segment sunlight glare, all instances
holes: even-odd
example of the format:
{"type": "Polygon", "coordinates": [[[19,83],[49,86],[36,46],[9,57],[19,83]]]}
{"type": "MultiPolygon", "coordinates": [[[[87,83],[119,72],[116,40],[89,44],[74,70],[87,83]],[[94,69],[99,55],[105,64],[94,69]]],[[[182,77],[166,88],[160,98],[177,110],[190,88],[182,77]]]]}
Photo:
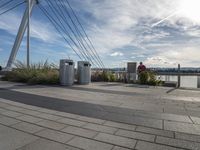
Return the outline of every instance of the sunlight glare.
{"type": "Polygon", "coordinates": [[[199,24],[200,20],[200,0],[180,0],[180,14],[184,17],[186,17],[194,22],[198,22],[199,24]]]}

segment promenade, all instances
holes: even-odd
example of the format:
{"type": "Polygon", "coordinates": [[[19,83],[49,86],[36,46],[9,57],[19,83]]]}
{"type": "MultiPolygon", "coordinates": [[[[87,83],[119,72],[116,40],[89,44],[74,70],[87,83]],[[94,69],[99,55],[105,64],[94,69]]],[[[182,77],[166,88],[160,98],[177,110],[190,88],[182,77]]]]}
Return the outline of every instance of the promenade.
{"type": "Polygon", "coordinates": [[[49,86],[43,86],[39,85],[33,86],[28,86],[23,84],[6,82],[0,81],[0,150],[200,150],[200,91],[177,89],[162,87],[134,86],[133,85],[116,83],[92,83],[89,85],[75,85],[71,87],[49,86]]]}

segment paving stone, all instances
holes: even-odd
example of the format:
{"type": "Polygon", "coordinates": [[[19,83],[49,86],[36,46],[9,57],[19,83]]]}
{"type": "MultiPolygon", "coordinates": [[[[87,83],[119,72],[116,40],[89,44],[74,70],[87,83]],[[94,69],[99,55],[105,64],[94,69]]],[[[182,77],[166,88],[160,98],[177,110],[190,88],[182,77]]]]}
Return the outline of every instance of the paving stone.
{"type": "Polygon", "coordinates": [[[41,108],[37,110],[40,112],[42,112],[50,114],[56,114],[57,112],[57,111],[49,109],[41,108]]]}
{"type": "Polygon", "coordinates": [[[151,128],[144,127],[140,126],[137,126],[136,131],[147,133],[151,134],[164,136],[167,137],[174,137],[174,133],[171,131],[162,130],[151,128]]]}
{"type": "Polygon", "coordinates": [[[22,116],[24,114],[16,112],[7,110],[7,111],[2,112],[1,114],[11,117],[15,117],[22,116]]]}
{"type": "Polygon", "coordinates": [[[62,118],[63,117],[61,117],[54,115],[45,113],[42,113],[38,114],[33,115],[41,118],[50,120],[55,121],[62,118]]]}
{"type": "Polygon", "coordinates": [[[35,123],[41,126],[53,129],[58,130],[60,130],[66,127],[68,125],[64,124],[55,122],[55,121],[44,120],[42,121],[35,123]]]}
{"type": "Polygon", "coordinates": [[[36,135],[47,138],[48,139],[49,139],[63,143],[65,143],[73,138],[74,136],[69,134],[53,130],[47,129],[41,131],[37,133],[36,134],[36,135]]]}
{"type": "Polygon", "coordinates": [[[11,106],[10,106],[5,109],[8,109],[14,111],[20,111],[20,112],[25,110],[27,110],[21,107],[11,106]]]}
{"type": "Polygon", "coordinates": [[[127,124],[114,122],[110,121],[106,121],[104,124],[104,125],[114,127],[123,129],[132,130],[134,131],[136,127],[135,125],[131,125],[127,124]]]}
{"type": "Polygon", "coordinates": [[[71,125],[72,125],[80,127],[86,124],[86,122],[81,121],[67,118],[63,118],[58,120],[56,121],[58,122],[66,124],[71,125]]]}
{"type": "Polygon", "coordinates": [[[176,148],[168,146],[158,144],[141,141],[138,141],[135,149],[138,150],[184,150],[182,149],[176,148]]]}
{"type": "Polygon", "coordinates": [[[11,128],[10,128],[0,125],[0,150],[14,150],[21,147],[34,141],[38,139],[38,137],[28,134],[25,133],[20,131],[15,130],[11,128]]]}
{"type": "Polygon", "coordinates": [[[74,138],[66,144],[68,144],[82,149],[89,150],[111,150],[113,146],[113,145],[108,144],[100,142],[93,140],[88,139],[79,137],[76,137],[74,138]]]}
{"type": "Polygon", "coordinates": [[[78,150],[78,149],[71,147],[70,149],[69,145],[67,149],[66,145],[58,143],[48,140],[43,139],[39,139],[35,141],[34,142],[24,146],[16,150],[78,150]]]}
{"type": "Polygon", "coordinates": [[[138,139],[146,141],[154,142],[155,136],[155,135],[146,134],[137,132],[129,131],[120,129],[114,134],[121,136],[128,137],[129,138],[138,139]]]}
{"type": "Polygon", "coordinates": [[[163,125],[162,124],[162,120],[148,118],[140,117],[130,116],[118,114],[110,113],[106,115],[105,118],[106,119],[111,121],[124,123],[129,124],[138,125],[150,127],[161,129],[162,129],[163,125]]]}
{"type": "Polygon", "coordinates": [[[93,118],[82,116],[81,116],[77,118],[79,120],[89,122],[91,123],[102,124],[106,121],[104,120],[93,118]]]}
{"type": "Polygon", "coordinates": [[[28,122],[32,123],[36,123],[43,120],[43,119],[31,116],[27,115],[22,115],[24,116],[17,117],[17,119],[28,122]]]}
{"type": "Polygon", "coordinates": [[[127,138],[114,135],[103,133],[99,133],[95,138],[95,139],[100,141],[105,142],[119,146],[129,148],[134,148],[135,144],[136,144],[136,140],[131,139],[127,138]]]}
{"type": "Polygon", "coordinates": [[[151,112],[137,111],[139,112],[135,112],[134,115],[142,117],[155,118],[155,119],[168,120],[180,122],[183,122],[192,123],[192,122],[188,116],[178,115],[173,114],[161,113],[155,113],[151,112]]]}
{"type": "Polygon", "coordinates": [[[93,130],[102,132],[107,133],[114,134],[117,130],[117,128],[110,127],[96,124],[89,123],[83,126],[83,128],[85,128],[93,130]]]}
{"type": "Polygon", "coordinates": [[[5,111],[8,111],[5,109],[0,108],[0,114],[5,111]]]}
{"type": "Polygon", "coordinates": [[[198,117],[193,117],[191,116],[192,121],[196,124],[200,124],[200,118],[198,117]]]}
{"type": "Polygon", "coordinates": [[[183,148],[193,150],[199,150],[200,148],[200,143],[193,142],[189,141],[179,140],[180,139],[175,139],[164,137],[158,136],[156,139],[156,143],[165,144],[165,145],[174,146],[179,148],[183,148]]]}
{"type": "Polygon", "coordinates": [[[78,115],[64,112],[56,112],[55,115],[56,115],[69,118],[75,119],[81,116],[78,115]]]}
{"type": "Polygon", "coordinates": [[[4,117],[0,117],[0,123],[4,125],[8,125],[8,126],[16,124],[22,121],[17,120],[12,118],[6,117],[2,116],[4,117]]]}
{"type": "Polygon", "coordinates": [[[12,127],[16,129],[24,131],[30,133],[34,133],[42,130],[45,129],[41,127],[36,125],[24,122],[20,122],[20,123],[13,125],[12,127]]]}
{"type": "Polygon", "coordinates": [[[167,130],[181,132],[185,133],[194,134],[200,135],[200,125],[191,124],[185,123],[174,122],[168,121],[164,121],[164,129],[167,130]]]}
{"type": "Polygon", "coordinates": [[[6,108],[12,106],[10,105],[9,104],[0,102],[0,107],[2,108],[6,108]]]}
{"type": "Polygon", "coordinates": [[[36,110],[32,110],[24,109],[23,111],[19,111],[19,112],[29,115],[33,115],[33,116],[41,113],[36,110]]]}
{"type": "Polygon", "coordinates": [[[198,142],[200,143],[200,135],[187,134],[178,132],[175,132],[175,138],[180,139],[191,141],[198,142]]]}
{"type": "Polygon", "coordinates": [[[91,138],[95,136],[95,134],[96,136],[98,132],[97,132],[90,130],[76,127],[70,126],[67,127],[61,130],[64,132],[73,134],[85,137],[91,138]]]}
{"type": "Polygon", "coordinates": [[[116,146],[113,146],[115,147],[111,150],[131,150],[126,148],[116,146]]]}

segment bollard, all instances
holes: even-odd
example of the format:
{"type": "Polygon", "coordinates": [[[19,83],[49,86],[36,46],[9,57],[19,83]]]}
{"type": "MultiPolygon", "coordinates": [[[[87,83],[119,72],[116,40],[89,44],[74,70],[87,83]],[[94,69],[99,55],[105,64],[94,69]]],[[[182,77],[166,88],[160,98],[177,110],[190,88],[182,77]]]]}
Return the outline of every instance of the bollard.
{"type": "Polygon", "coordinates": [[[197,76],[197,88],[200,88],[200,76],[197,76]]]}
{"type": "Polygon", "coordinates": [[[178,83],[177,87],[180,88],[181,77],[180,74],[180,64],[178,64],[178,83]]]}

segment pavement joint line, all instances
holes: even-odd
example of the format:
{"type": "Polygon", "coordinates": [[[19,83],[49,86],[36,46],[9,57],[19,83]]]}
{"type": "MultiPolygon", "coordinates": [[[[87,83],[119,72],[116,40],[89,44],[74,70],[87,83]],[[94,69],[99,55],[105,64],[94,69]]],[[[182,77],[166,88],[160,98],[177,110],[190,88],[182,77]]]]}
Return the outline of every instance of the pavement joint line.
{"type": "MultiPolygon", "coordinates": [[[[58,143],[63,144],[67,146],[69,146],[80,149],[80,148],[73,146],[69,145],[66,143],[64,143],[50,139],[48,139],[48,138],[37,135],[29,133],[30,132],[26,132],[22,130],[14,128],[15,127],[5,125],[0,123],[0,125],[2,125],[9,128],[22,132],[33,136],[39,137],[39,138],[51,141],[58,143]]],[[[29,142],[29,144],[30,144],[30,143],[29,142]]],[[[83,150],[84,150],[84,149],[83,148],[83,150]]]]}
{"type": "Polygon", "coordinates": [[[136,143],[133,149],[136,149],[137,143],[138,145],[138,140],[136,140],[136,143]]]}
{"type": "MultiPolygon", "coordinates": [[[[13,128],[12,129],[17,130],[21,132],[25,132],[24,133],[32,135],[40,138],[48,140],[62,144],[69,146],[73,146],[72,147],[80,149],[81,148],[77,147],[67,144],[69,142],[74,138],[77,137],[79,137],[95,141],[103,143],[109,144],[113,146],[118,146],[124,148],[130,149],[131,150],[130,148],[123,146],[119,145],[115,145],[112,143],[107,142],[98,140],[91,138],[84,137],[79,135],[75,135],[70,133],[63,132],[58,130],[52,129],[50,130],[58,131],[62,133],[69,134],[69,135],[73,135],[75,137],[73,137],[69,140],[64,143],[54,140],[52,140],[52,139],[37,135],[38,134],[35,134],[39,132],[34,133],[30,133],[19,129],[14,128],[15,127],[5,125],[0,123],[0,124],[9,128],[13,128]]],[[[45,130],[47,129],[42,129],[45,130]]],[[[101,131],[100,133],[102,133],[101,131]]],[[[129,137],[128,139],[130,139],[129,137]]]]}
{"type": "MultiPolygon", "coordinates": [[[[60,123],[62,124],[66,124],[67,125],[76,127],[85,129],[93,131],[95,131],[95,130],[84,128],[84,126],[80,127],[80,126],[71,125],[64,123],[60,123]]],[[[137,131],[135,132],[141,133],[153,135],[157,135],[155,134],[149,133],[137,131]]],[[[24,122],[31,123],[23,120],[18,119],[14,117],[6,116],[11,118],[13,118],[24,122]]],[[[158,129],[161,130],[165,131],[169,131],[171,130],[158,129]]],[[[110,127],[114,127],[112,128],[120,129],[117,127],[109,126],[110,127]]],[[[44,120],[42,120],[40,121],[47,120],[49,119],[40,118],[44,120]]],[[[131,131],[133,130],[129,130],[122,128],[124,130],[131,131]]],[[[157,128],[148,127],[148,128],[157,129],[157,128]]],[[[29,115],[26,114],[24,115],[31,116],[33,115],[31,115],[27,114],[29,115]]],[[[175,134],[175,131],[170,131],[174,133],[172,134],[175,134]]],[[[34,117],[38,118],[40,117],[33,116],[34,117]]],[[[34,122],[36,123],[40,122],[39,120],[38,122],[34,122]]],[[[145,126],[140,126],[143,127],[147,127],[145,126]]],[[[104,133],[108,133],[106,132],[101,132],[104,133]]],[[[39,126],[41,125],[35,124],[39,126]]],[[[103,125],[101,126],[105,126],[107,125],[103,125]]],[[[185,132],[181,132],[179,133],[183,133],[185,132]]],[[[49,121],[53,121],[51,120],[49,120],[49,121]]],[[[62,117],[65,118],[67,117],[62,117]]],[[[75,120],[77,119],[72,119],[75,120]]],[[[61,122],[56,122],[59,123],[61,122]]],[[[92,123],[95,124],[97,123],[92,123]]],[[[43,127],[45,126],[40,126],[43,127]]],[[[53,128],[48,128],[51,129],[53,128]]],[[[7,115],[3,115],[5,116],[7,115]]],[[[88,123],[90,123],[89,121],[88,123]]],[[[34,124],[33,122],[32,124],[34,124]]],[[[99,125],[98,123],[97,125],[99,125]]],[[[47,128],[46,126],[45,128],[47,128]]],[[[193,135],[195,135],[194,133],[193,135]]]]}
{"type": "MultiPolygon", "coordinates": [[[[64,132],[59,130],[53,129],[46,127],[44,128],[52,130],[57,131],[63,133],[64,133],[75,136],[75,137],[79,137],[87,139],[92,140],[103,143],[106,143],[112,145],[121,147],[125,148],[129,148],[127,147],[126,147],[119,145],[115,145],[111,143],[103,141],[98,140],[91,138],[84,137],[80,135],[77,135],[69,133],[64,132]]],[[[57,141],[46,138],[35,134],[36,133],[32,134],[19,129],[13,128],[15,127],[5,125],[1,123],[0,123],[1,125],[6,126],[13,129],[26,133],[28,133],[28,134],[36,136],[42,138],[56,142],[63,144],[62,142],[57,141]]],[[[137,141],[141,141],[157,144],[161,145],[170,146],[165,144],[155,143],[153,142],[140,139],[140,140],[132,138],[125,137],[128,139],[133,139],[137,141]]],[[[68,145],[66,142],[65,145],[70,146],[72,145],[68,145]]],[[[31,124],[37,125],[38,124],[30,123],[31,124]]],[[[169,147],[173,147],[177,148],[178,147],[172,146],[169,147]]],[[[97,135],[100,133],[104,133],[103,132],[99,132],[97,135]]],[[[119,135],[117,136],[122,137],[124,136],[120,136],[119,135]]],[[[182,140],[185,141],[189,141],[187,140],[182,140]]],[[[109,134],[112,135],[114,134],[109,134]]],[[[195,142],[198,143],[200,142],[195,142]]],[[[10,118],[12,118],[11,116],[10,118]]],[[[38,126],[40,126],[39,124],[38,126]]],[[[44,130],[46,129],[42,129],[44,130]]],[[[108,134],[107,132],[106,134],[108,134]]],[[[163,137],[162,135],[161,137],[163,137]]],[[[189,142],[191,142],[190,140],[189,142]]],[[[77,146],[76,148],[78,148],[77,146]]],[[[186,150],[188,150],[187,148],[186,150]]]]}

